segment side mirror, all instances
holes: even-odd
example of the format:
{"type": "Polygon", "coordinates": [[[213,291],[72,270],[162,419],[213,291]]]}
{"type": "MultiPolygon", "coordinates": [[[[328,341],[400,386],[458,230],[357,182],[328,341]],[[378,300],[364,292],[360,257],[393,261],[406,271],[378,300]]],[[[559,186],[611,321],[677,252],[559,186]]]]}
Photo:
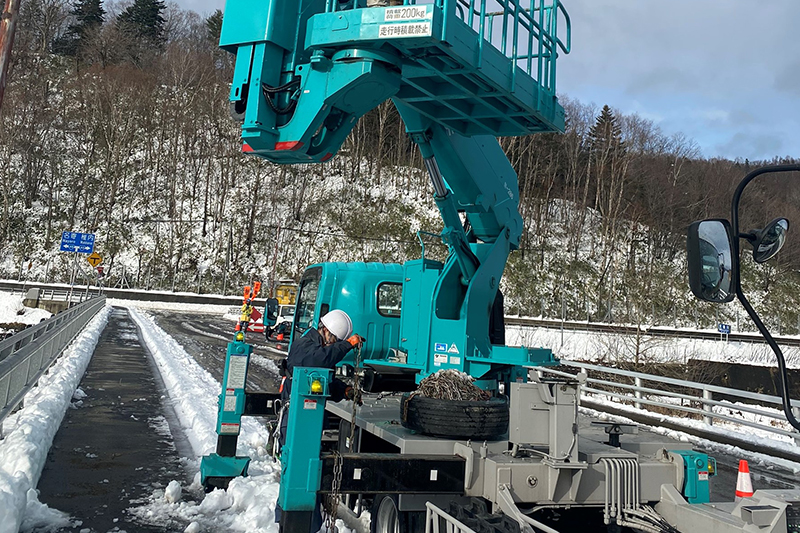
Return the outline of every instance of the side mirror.
{"type": "Polygon", "coordinates": [[[265,311],[264,324],[270,327],[274,326],[276,323],[278,318],[278,314],[279,304],[277,298],[269,298],[266,302],[265,311]]]}
{"type": "Polygon", "coordinates": [[[687,249],[689,281],[691,290],[697,298],[705,301],[720,303],[729,302],[734,298],[737,285],[737,269],[732,255],[733,245],[730,223],[726,220],[718,219],[694,222],[688,229],[687,249]]]}
{"type": "Polygon", "coordinates": [[[752,231],[746,238],[753,248],[753,258],[756,263],[762,263],[767,261],[776,255],[785,243],[786,233],[789,227],[789,221],[784,218],[778,218],[771,221],[764,229],[752,231]]]}

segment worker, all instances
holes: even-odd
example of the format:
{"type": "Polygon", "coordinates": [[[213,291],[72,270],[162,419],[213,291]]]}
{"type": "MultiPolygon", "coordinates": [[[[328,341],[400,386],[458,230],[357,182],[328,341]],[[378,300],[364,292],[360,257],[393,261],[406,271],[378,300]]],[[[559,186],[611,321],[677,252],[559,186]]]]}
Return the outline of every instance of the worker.
{"type": "MultiPolygon", "coordinates": [[[[286,441],[288,422],[288,404],[291,394],[293,368],[298,367],[308,367],[334,369],[350,350],[362,347],[366,339],[353,333],[352,321],[346,312],[339,310],[332,310],[321,318],[317,329],[309,328],[302,337],[295,339],[290,348],[286,361],[286,374],[281,385],[281,396],[284,407],[280,416],[279,432],[279,441],[281,448],[286,441]]],[[[330,399],[336,402],[346,399],[360,403],[354,389],[339,379],[333,379],[329,386],[330,399]]],[[[321,515],[318,505],[312,523],[313,531],[318,531],[321,526],[321,515]]],[[[276,506],[276,522],[280,521],[281,511],[280,507],[276,506]]]]}
{"type": "MultiPolygon", "coordinates": [[[[286,361],[286,374],[282,385],[281,395],[284,402],[288,401],[290,397],[293,367],[308,367],[333,369],[353,348],[362,346],[365,339],[361,336],[352,334],[353,327],[352,322],[348,314],[340,310],[332,310],[322,317],[318,329],[309,328],[302,337],[295,339],[290,348],[286,361]]],[[[336,402],[346,399],[353,399],[353,391],[347,384],[335,378],[329,386],[331,399],[336,402]]],[[[281,430],[282,437],[285,437],[285,431],[281,430]]]]}

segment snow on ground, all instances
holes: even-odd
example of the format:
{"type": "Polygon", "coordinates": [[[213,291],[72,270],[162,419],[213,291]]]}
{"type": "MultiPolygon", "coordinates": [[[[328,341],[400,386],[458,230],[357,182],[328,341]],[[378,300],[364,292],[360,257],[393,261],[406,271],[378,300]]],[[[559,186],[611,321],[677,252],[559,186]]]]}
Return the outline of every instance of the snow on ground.
{"type": "Polygon", "coordinates": [[[142,300],[130,300],[114,298],[108,298],[107,303],[112,306],[127,307],[135,306],[136,308],[145,309],[173,310],[185,312],[215,314],[224,315],[230,311],[231,305],[197,304],[191,304],[179,302],[146,301],[142,300]]]}
{"type": "MultiPolygon", "coordinates": [[[[155,490],[149,501],[131,511],[145,521],[152,523],[165,523],[177,519],[189,522],[186,532],[205,531],[238,531],[276,533],[278,528],[274,520],[274,510],[278,495],[280,467],[267,453],[266,446],[269,436],[267,428],[253,418],[245,417],[242,421],[241,432],[238,443],[237,454],[251,457],[248,477],[234,479],[226,491],[216,490],[209,494],[199,503],[179,500],[175,479],[165,490],[155,490]]],[[[188,354],[176,341],[157,325],[153,319],[141,310],[131,307],[130,314],[142,332],[144,342],[153,355],[166,386],[177,415],[195,454],[188,462],[188,467],[195,472],[193,484],[186,489],[194,492],[201,491],[199,469],[201,456],[214,452],[216,444],[217,399],[220,392],[220,384],[188,354]]],[[[346,533],[351,531],[338,521],[339,532],[346,533]]]]}
{"type": "MultiPolygon", "coordinates": [[[[507,344],[534,347],[549,347],[558,358],[593,362],[610,365],[621,361],[633,362],[637,347],[635,335],[627,335],[565,330],[561,332],[556,321],[551,328],[538,327],[506,326],[507,344]]],[[[683,339],[642,335],[639,340],[638,348],[642,361],[684,364],[691,359],[763,366],[777,366],[777,359],[767,344],[748,343],[718,340],[683,339]]],[[[781,346],[789,368],[800,368],[800,348],[781,346]]],[[[753,337],[762,338],[757,333],[753,337]]]]}
{"type": "Polygon", "coordinates": [[[31,325],[37,324],[43,320],[48,318],[53,315],[46,310],[26,307],[23,304],[23,296],[20,294],[14,294],[7,292],[0,292],[0,324],[20,323],[31,325]]]}
{"type": "MultiPolygon", "coordinates": [[[[6,418],[2,423],[5,438],[0,443],[0,533],[16,533],[22,524],[26,530],[47,524],[66,526],[71,525],[67,516],[40,503],[35,489],[42,471],[50,446],[93,353],[99,337],[107,322],[111,310],[108,306],[99,312],[53,365],[48,374],[39,378],[39,386],[32,389],[24,399],[24,408],[6,418]]],[[[3,307],[7,307],[5,298],[0,298],[3,307]]]]}

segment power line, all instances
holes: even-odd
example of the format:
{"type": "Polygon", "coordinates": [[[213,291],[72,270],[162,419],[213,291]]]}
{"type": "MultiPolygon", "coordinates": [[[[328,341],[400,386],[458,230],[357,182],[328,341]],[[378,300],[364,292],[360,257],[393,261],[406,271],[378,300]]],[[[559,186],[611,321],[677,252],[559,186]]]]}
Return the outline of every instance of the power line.
{"type": "MultiPolygon", "coordinates": [[[[355,236],[327,231],[294,228],[272,225],[265,225],[261,228],[300,233],[311,235],[322,235],[340,238],[356,239],[366,241],[385,242],[405,244],[418,244],[417,240],[410,240],[394,239],[373,237],[355,236]]],[[[145,220],[139,219],[130,219],[129,222],[140,224],[161,223],[185,223],[196,224],[204,222],[204,220],[190,219],[149,219],[145,220]]],[[[430,244],[445,246],[441,241],[433,241],[430,244]]],[[[213,222],[213,220],[208,220],[208,222],[213,222]]]]}

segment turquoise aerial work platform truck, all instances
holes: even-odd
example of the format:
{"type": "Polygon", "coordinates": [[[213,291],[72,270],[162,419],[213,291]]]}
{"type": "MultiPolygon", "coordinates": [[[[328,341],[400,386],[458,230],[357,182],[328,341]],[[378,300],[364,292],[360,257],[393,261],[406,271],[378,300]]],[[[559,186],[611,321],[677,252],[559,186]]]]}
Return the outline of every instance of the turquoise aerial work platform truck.
{"type": "MultiPolygon", "coordinates": [[[[522,229],[517,178],[496,137],[564,131],[564,112],[556,96],[557,56],[570,53],[571,20],[560,0],[447,0],[387,2],[361,0],[227,0],[219,46],[237,56],[229,100],[233,118],[241,122],[242,152],[280,164],[320,163],[333,158],[360,117],[390,98],[423,156],[444,228],[439,236],[450,252],[443,263],[422,257],[402,264],[330,263],[309,266],[300,283],[292,334],[295,339],[330,309],[344,309],[367,340],[361,354],[344,361],[366,392],[410,390],[426,377],[447,369],[467,374],[491,399],[462,403],[389,394],[365,395],[362,406],[326,402],[332,370],[297,367],[293,379],[288,437],[282,456],[280,531],[308,533],[319,494],[332,496],[333,511],[356,512],[369,505],[372,532],[470,531],[487,532],[558,531],[548,517],[579,515],[611,530],[677,531],[651,507],[660,505],[682,514],[691,509],[708,525],[709,477],[714,475],[714,459],[622,424],[589,425],[577,416],[582,379],[540,377],[535,368],[559,363],[549,349],[505,345],[499,287],[509,253],[518,247],[522,229]],[[320,443],[327,412],[328,424],[338,428],[338,441],[324,449],[320,443]]],[[[248,458],[235,456],[240,416],[259,413],[271,400],[259,401],[242,391],[249,349],[242,338],[229,346],[225,377],[221,399],[218,451],[202,460],[203,485],[224,487],[232,477],[246,474],[248,458]]],[[[751,531],[743,519],[725,521],[729,531],[751,531]]]]}

